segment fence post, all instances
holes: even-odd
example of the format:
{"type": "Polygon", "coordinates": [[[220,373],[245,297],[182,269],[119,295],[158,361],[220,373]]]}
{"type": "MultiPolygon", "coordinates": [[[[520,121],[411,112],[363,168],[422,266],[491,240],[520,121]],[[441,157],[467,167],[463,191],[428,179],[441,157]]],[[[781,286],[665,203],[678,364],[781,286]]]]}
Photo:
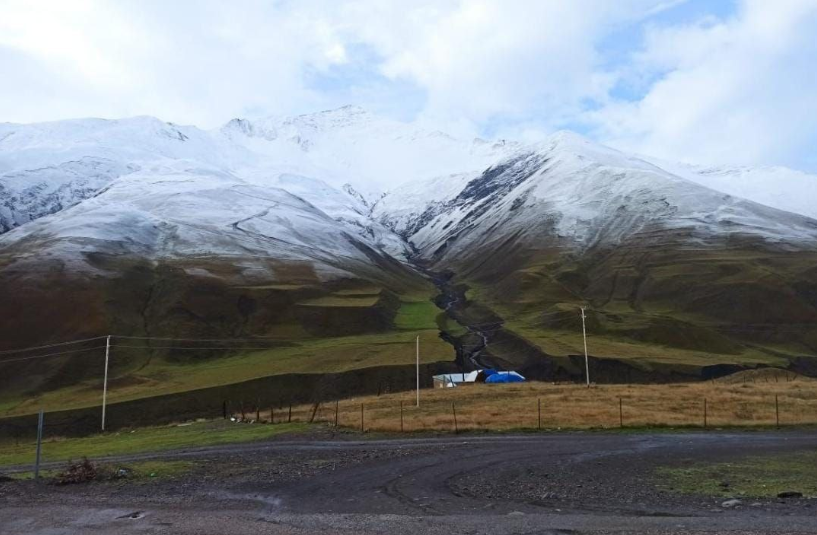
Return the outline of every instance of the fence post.
{"type": "Polygon", "coordinates": [[[42,409],[39,412],[38,421],[37,438],[36,453],[35,464],[34,479],[37,480],[39,479],[39,475],[41,455],[41,448],[43,432],[44,417],[44,413],[42,409]]]}
{"type": "Polygon", "coordinates": [[[339,400],[336,400],[335,412],[334,427],[336,428],[338,427],[339,417],[339,400]]]}
{"type": "Polygon", "coordinates": [[[291,423],[292,419],[292,406],[291,401],[289,405],[288,418],[288,423],[291,423]]]}
{"type": "Polygon", "coordinates": [[[400,400],[400,427],[401,433],[404,432],[403,413],[403,402],[404,401],[400,400]]]}
{"type": "Polygon", "coordinates": [[[365,433],[364,422],[364,406],[362,402],[361,404],[361,433],[365,433]]]}
{"type": "Polygon", "coordinates": [[[541,430],[541,398],[538,398],[537,400],[538,418],[538,422],[537,426],[538,430],[541,430]]]}
{"type": "Polygon", "coordinates": [[[775,401],[776,421],[776,426],[779,430],[780,425],[779,416],[779,407],[778,396],[779,395],[775,394],[775,401]]]}
{"type": "Polygon", "coordinates": [[[223,410],[223,419],[227,420],[227,414],[228,410],[227,405],[227,400],[223,401],[222,412],[223,410]]]}
{"type": "Polygon", "coordinates": [[[243,399],[240,403],[241,405],[241,409],[242,421],[246,419],[245,413],[245,409],[243,399]]]}
{"type": "Polygon", "coordinates": [[[257,400],[256,407],[256,422],[259,423],[260,423],[260,400],[257,400]]]}
{"type": "Polygon", "coordinates": [[[455,406],[455,402],[452,401],[452,409],[454,421],[455,434],[458,434],[458,426],[456,413],[455,406]]]}
{"type": "Polygon", "coordinates": [[[704,428],[708,428],[708,407],[707,400],[705,397],[703,401],[704,407],[704,428]]]}
{"type": "Polygon", "coordinates": [[[619,412],[620,428],[623,428],[623,404],[622,399],[623,398],[619,397],[619,412]]]}
{"type": "Polygon", "coordinates": [[[274,414],[274,409],[271,405],[270,408],[270,423],[273,424],[275,423],[274,414]]]}

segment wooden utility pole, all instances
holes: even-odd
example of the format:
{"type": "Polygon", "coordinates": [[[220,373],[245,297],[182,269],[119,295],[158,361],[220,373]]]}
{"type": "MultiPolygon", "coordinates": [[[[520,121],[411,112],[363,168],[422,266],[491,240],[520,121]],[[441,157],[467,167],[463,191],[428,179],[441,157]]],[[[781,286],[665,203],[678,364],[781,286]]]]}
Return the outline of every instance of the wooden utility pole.
{"type": "Polygon", "coordinates": [[[34,479],[37,480],[39,479],[40,466],[41,462],[41,448],[43,435],[44,415],[44,411],[41,409],[38,416],[37,440],[36,449],[35,468],[34,473],[34,479]]]}
{"type": "Polygon", "coordinates": [[[586,384],[588,388],[590,387],[589,366],[588,352],[587,348],[586,331],[586,322],[585,307],[581,307],[581,313],[583,333],[584,349],[585,360],[586,368],[586,384]]]}
{"type": "Polygon", "coordinates": [[[419,334],[416,338],[416,405],[419,409],[420,403],[420,339],[419,334]]]}
{"type": "Polygon", "coordinates": [[[107,387],[108,377],[109,362],[110,346],[110,341],[111,337],[109,334],[106,339],[105,363],[104,368],[103,391],[102,409],[101,426],[101,430],[105,432],[106,416],[107,387]]]}

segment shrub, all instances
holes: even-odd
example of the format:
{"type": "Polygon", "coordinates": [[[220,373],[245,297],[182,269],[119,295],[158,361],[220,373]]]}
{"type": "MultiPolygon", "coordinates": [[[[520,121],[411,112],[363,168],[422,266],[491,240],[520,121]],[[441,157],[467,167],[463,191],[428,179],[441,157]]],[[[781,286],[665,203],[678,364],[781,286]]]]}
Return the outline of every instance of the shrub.
{"type": "Polygon", "coordinates": [[[59,485],[83,483],[95,480],[99,474],[97,467],[86,457],[81,462],[75,463],[69,461],[65,471],[57,474],[54,479],[55,484],[59,485]]]}

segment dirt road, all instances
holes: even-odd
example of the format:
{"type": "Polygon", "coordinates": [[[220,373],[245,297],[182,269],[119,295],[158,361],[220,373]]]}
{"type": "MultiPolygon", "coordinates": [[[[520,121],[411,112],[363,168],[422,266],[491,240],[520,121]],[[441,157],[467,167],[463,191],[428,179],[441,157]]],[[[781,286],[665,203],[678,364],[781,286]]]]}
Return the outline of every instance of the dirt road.
{"type": "Polygon", "coordinates": [[[233,534],[380,533],[399,534],[696,533],[817,533],[817,500],[746,500],[736,508],[723,508],[724,497],[699,497],[674,493],[655,471],[659,467],[685,466],[702,461],[732,461],[750,455],[778,455],[817,450],[817,431],[782,432],[619,434],[592,433],[373,440],[341,439],[293,440],[164,453],[158,458],[195,460],[193,472],[166,480],[122,481],[60,487],[24,482],[0,483],[0,534],[160,533],[233,534]]]}

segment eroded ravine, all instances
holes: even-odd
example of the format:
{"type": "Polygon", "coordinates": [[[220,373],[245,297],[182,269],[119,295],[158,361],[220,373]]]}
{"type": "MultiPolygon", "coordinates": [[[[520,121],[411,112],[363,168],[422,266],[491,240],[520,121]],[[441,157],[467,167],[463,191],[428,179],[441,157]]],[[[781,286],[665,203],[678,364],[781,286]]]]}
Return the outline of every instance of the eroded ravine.
{"type": "Polygon", "coordinates": [[[440,325],[440,336],[454,347],[456,352],[456,365],[464,372],[489,368],[499,370],[518,371],[530,379],[553,380],[557,374],[554,359],[537,346],[510,330],[506,328],[504,319],[483,303],[468,299],[469,286],[456,278],[455,274],[450,270],[436,270],[429,267],[424,262],[413,259],[409,262],[418,271],[425,275],[435,286],[439,292],[433,301],[459,329],[446,329],[444,325],[440,325]]]}
{"type": "MultiPolygon", "coordinates": [[[[469,324],[464,317],[464,310],[467,306],[466,287],[453,284],[453,274],[448,272],[441,274],[430,274],[435,285],[440,292],[435,302],[446,314],[450,318],[466,329],[468,334],[455,337],[447,333],[457,352],[457,362],[465,371],[469,371],[491,366],[481,360],[490,340],[490,331],[483,326],[469,324]]],[[[489,325],[494,329],[501,327],[501,320],[489,325]]]]}
{"type": "Polygon", "coordinates": [[[456,335],[441,329],[441,337],[453,345],[456,351],[456,362],[463,372],[487,368],[504,369],[505,365],[491,354],[489,346],[496,333],[502,329],[503,319],[484,307],[469,302],[466,296],[467,285],[455,283],[453,273],[449,271],[436,272],[415,264],[415,267],[429,277],[440,292],[433,301],[447,316],[465,330],[465,334],[456,335]]]}

